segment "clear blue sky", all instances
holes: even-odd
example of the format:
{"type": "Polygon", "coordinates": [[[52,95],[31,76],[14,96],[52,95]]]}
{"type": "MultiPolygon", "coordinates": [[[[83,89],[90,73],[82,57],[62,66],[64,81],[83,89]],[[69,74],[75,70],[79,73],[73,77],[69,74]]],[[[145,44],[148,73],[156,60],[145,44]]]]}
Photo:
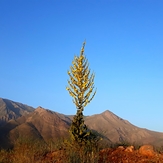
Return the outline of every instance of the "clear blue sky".
{"type": "Polygon", "coordinates": [[[163,125],[162,121],[163,111],[163,0],[102,0],[100,1],[92,0],[12,0],[0,0],[0,97],[23,103],[34,107],[41,106],[45,108],[65,114],[76,114],[76,109],[66,89],[68,77],[67,72],[75,55],[79,55],[83,41],[86,40],[85,54],[90,64],[91,70],[95,72],[95,85],[97,88],[97,93],[94,99],[85,109],[84,114],[87,115],[97,114],[102,112],[108,110],[140,127],[163,132],[163,125]]]}

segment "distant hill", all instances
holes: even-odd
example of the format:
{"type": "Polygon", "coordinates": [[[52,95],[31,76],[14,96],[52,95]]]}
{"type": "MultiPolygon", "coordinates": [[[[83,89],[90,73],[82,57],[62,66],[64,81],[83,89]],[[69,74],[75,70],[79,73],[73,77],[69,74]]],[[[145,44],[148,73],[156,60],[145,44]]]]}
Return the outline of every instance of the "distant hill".
{"type": "Polygon", "coordinates": [[[0,126],[4,125],[7,122],[12,119],[16,119],[21,116],[24,115],[28,114],[29,113],[34,111],[34,108],[21,103],[16,102],[6,99],[0,98],[0,126]]]}
{"type": "MultiPolygon", "coordinates": [[[[71,124],[72,116],[69,116],[48,110],[41,107],[34,109],[25,105],[18,103],[13,102],[9,100],[5,103],[9,104],[7,108],[9,111],[18,108],[24,108],[22,111],[23,115],[14,113],[19,117],[15,119],[15,116],[4,125],[0,127],[0,147],[7,148],[11,146],[12,142],[14,142],[17,138],[21,137],[25,137],[38,139],[42,140],[46,142],[50,140],[55,140],[63,138],[66,138],[69,134],[68,130],[71,124]],[[18,107],[13,109],[13,105],[18,107]],[[11,105],[11,110],[10,108],[11,105]]],[[[147,144],[151,144],[157,146],[163,146],[163,133],[151,131],[146,129],[142,129],[119,117],[113,113],[107,110],[103,113],[85,117],[85,122],[89,128],[97,133],[103,137],[103,141],[110,143],[134,143],[138,145],[147,144]]],[[[0,105],[0,113],[1,112],[5,112],[4,116],[8,113],[1,109],[5,107],[0,105]]]]}
{"type": "Polygon", "coordinates": [[[86,117],[85,122],[89,128],[97,131],[107,138],[112,142],[131,143],[138,145],[147,144],[152,144],[156,146],[158,146],[163,145],[163,133],[152,131],[135,126],[128,121],[121,118],[116,115],[108,110],[106,110],[106,111],[100,114],[93,115],[88,117],[86,117]]]}

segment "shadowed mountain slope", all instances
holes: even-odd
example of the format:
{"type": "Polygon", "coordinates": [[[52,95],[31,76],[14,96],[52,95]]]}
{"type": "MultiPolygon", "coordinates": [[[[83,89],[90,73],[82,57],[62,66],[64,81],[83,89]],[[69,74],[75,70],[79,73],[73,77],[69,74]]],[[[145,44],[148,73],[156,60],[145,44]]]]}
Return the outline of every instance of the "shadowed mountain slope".
{"type": "Polygon", "coordinates": [[[6,99],[0,98],[0,126],[4,125],[7,122],[12,119],[16,119],[21,116],[24,115],[28,114],[29,113],[34,111],[34,108],[20,103],[16,102],[6,99]]]}
{"type": "Polygon", "coordinates": [[[53,112],[49,110],[44,109],[40,107],[39,107],[32,112],[26,115],[19,117],[20,118],[10,120],[10,121],[0,128],[0,146],[4,148],[7,148],[8,146],[12,146],[13,142],[20,138],[27,138],[38,139],[42,140],[46,142],[50,140],[56,140],[60,138],[64,138],[68,136],[68,131],[71,121],[68,117],[66,117],[61,114],[53,112]],[[7,146],[4,142],[7,141],[7,146]]]}

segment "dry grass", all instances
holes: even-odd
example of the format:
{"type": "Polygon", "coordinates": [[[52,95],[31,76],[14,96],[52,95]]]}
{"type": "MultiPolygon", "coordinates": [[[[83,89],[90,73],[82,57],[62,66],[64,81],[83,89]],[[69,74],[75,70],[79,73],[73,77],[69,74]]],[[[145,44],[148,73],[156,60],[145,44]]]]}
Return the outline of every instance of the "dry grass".
{"type": "Polygon", "coordinates": [[[21,138],[14,143],[14,148],[9,150],[1,150],[0,153],[0,163],[50,163],[54,162],[73,163],[88,163],[86,162],[93,163],[97,163],[98,161],[98,156],[99,150],[97,146],[88,145],[86,146],[82,146],[82,147],[76,144],[71,144],[71,142],[67,140],[59,140],[54,142],[52,141],[47,142],[49,143],[45,143],[40,141],[21,138]]]}
{"type": "Polygon", "coordinates": [[[161,153],[163,148],[159,149],[159,153],[158,154],[157,152],[155,157],[149,157],[143,156],[138,153],[138,150],[136,150],[130,153],[131,152],[126,152],[123,150],[119,148],[111,148],[100,150],[99,145],[92,145],[92,144],[85,146],[80,146],[68,140],[59,140],[54,142],[50,141],[47,143],[35,140],[25,139],[21,138],[14,143],[14,148],[9,150],[0,150],[0,163],[106,163],[113,162],[117,163],[119,162],[123,163],[127,162],[127,161],[131,163],[140,162],[144,162],[163,163],[163,156],[161,153]]]}
{"type": "Polygon", "coordinates": [[[33,140],[27,139],[23,139],[21,138],[15,142],[14,147],[13,149],[7,150],[1,150],[0,153],[0,163],[37,163],[36,157],[41,158],[48,150],[47,145],[44,143],[40,141],[33,140]]]}

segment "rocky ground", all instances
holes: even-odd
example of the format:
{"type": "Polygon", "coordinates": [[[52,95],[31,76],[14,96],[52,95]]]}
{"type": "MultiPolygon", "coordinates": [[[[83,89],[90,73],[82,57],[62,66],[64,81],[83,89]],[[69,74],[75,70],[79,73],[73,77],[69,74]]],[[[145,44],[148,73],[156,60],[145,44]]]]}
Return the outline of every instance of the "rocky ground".
{"type": "Polygon", "coordinates": [[[156,152],[154,152],[153,147],[150,145],[145,145],[136,150],[135,150],[133,146],[130,146],[126,148],[122,147],[124,146],[119,146],[118,148],[114,149],[104,149],[100,151],[100,158],[99,162],[102,163],[102,162],[105,163],[163,163],[163,154],[156,152]]]}
{"type": "MultiPolygon", "coordinates": [[[[99,152],[98,161],[96,162],[101,163],[163,163],[163,154],[158,152],[155,152],[152,145],[145,145],[136,150],[133,146],[123,147],[125,146],[120,146],[116,148],[110,148],[104,149],[99,152]]],[[[61,163],[65,162],[66,158],[64,153],[66,152],[63,150],[58,150],[60,151],[56,151],[46,154],[44,158],[44,161],[50,162],[61,163]]]]}

